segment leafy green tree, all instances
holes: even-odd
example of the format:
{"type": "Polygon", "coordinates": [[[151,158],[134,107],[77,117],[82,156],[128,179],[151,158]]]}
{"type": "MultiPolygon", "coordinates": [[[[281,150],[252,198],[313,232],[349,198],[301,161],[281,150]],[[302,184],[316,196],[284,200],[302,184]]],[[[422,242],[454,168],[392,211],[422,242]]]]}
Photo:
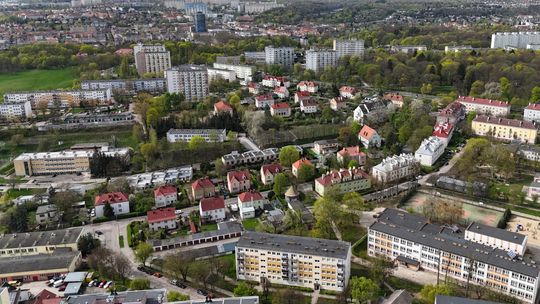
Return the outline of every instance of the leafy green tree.
{"type": "Polygon", "coordinates": [[[90,254],[94,249],[98,248],[101,244],[99,239],[94,238],[92,234],[91,233],[87,233],[87,234],[82,235],[79,239],[77,243],[78,250],[85,256],[90,254]]]}
{"type": "Polygon", "coordinates": [[[427,303],[434,303],[436,295],[452,295],[453,293],[453,289],[448,285],[442,284],[438,284],[440,285],[426,285],[421,289],[420,294],[423,300],[427,303]]]}
{"type": "Polygon", "coordinates": [[[305,182],[313,180],[315,176],[315,167],[312,165],[307,164],[303,164],[299,167],[298,171],[297,176],[298,174],[298,180],[301,182],[305,182]]]}
{"type": "Polygon", "coordinates": [[[274,181],[273,190],[275,194],[275,195],[279,196],[280,195],[284,192],[285,188],[289,183],[289,180],[286,174],[284,173],[279,173],[274,177],[274,181]]]}
{"type": "Polygon", "coordinates": [[[189,142],[188,145],[188,149],[189,149],[193,151],[200,149],[206,142],[204,138],[200,136],[193,136],[189,142]]]}
{"type": "Polygon", "coordinates": [[[393,263],[383,258],[375,258],[377,259],[373,260],[371,265],[370,272],[370,278],[375,282],[380,285],[382,285],[391,274],[393,271],[393,263]]]}
{"type": "Polygon", "coordinates": [[[428,95],[432,93],[432,85],[429,83],[424,83],[421,88],[420,90],[422,94],[428,95]]]}
{"type": "Polygon", "coordinates": [[[510,91],[511,85],[509,79],[505,77],[501,77],[499,80],[500,85],[501,89],[501,97],[503,100],[510,101],[511,97],[510,95],[510,91]]]}
{"type": "Polygon", "coordinates": [[[115,215],[114,211],[111,205],[108,202],[104,205],[103,210],[103,216],[107,218],[113,218],[115,215]]]}
{"type": "Polygon", "coordinates": [[[531,102],[535,103],[540,102],[540,87],[536,86],[532,89],[531,93],[530,102],[531,102]]]}
{"type": "Polygon", "coordinates": [[[136,260],[144,265],[146,265],[146,261],[151,257],[153,253],[153,249],[151,245],[147,243],[143,242],[141,242],[136,248],[134,252],[136,260]]]}
{"type": "Polygon", "coordinates": [[[146,278],[142,278],[138,277],[140,278],[134,278],[130,283],[130,289],[133,290],[146,290],[151,288],[150,285],[150,280],[146,278]]]}
{"type": "Polygon", "coordinates": [[[8,226],[11,232],[26,232],[28,229],[28,210],[25,203],[20,205],[17,205],[14,209],[9,215],[8,226]]]}
{"type": "Polygon", "coordinates": [[[180,280],[181,277],[185,282],[187,279],[188,273],[193,260],[188,254],[170,254],[165,257],[163,266],[165,271],[171,274],[175,279],[180,280]]]}
{"type": "Polygon", "coordinates": [[[359,164],[357,160],[352,160],[348,162],[347,167],[348,168],[354,168],[354,167],[358,168],[359,166],[359,164]]]}
{"type": "Polygon", "coordinates": [[[286,146],[281,149],[280,154],[280,161],[281,165],[285,167],[289,167],[295,162],[300,159],[300,155],[297,149],[293,146],[286,146]]]}
{"type": "Polygon", "coordinates": [[[244,282],[240,282],[234,289],[234,296],[238,297],[251,296],[257,295],[257,293],[256,289],[244,282]]]}
{"type": "Polygon", "coordinates": [[[372,280],[365,277],[353,277],[350,282],[351,288],[351,294],[352,298],[360,303],[366,303],[371,300],[377,297],[379,290],[379,286],[372,280]]]}
{"type": "Polygon", "coordinates": [[[185,301],[190,300],[190,297],[179,292],[175,291],[168,291],[167,294],[167,301],[171,302],[178,301],[185,301]]]}

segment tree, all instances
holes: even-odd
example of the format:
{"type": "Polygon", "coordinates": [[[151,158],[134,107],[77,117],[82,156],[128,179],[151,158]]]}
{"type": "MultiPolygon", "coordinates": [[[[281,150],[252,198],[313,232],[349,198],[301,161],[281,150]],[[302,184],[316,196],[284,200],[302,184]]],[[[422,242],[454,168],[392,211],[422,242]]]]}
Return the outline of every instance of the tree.
{"type": "Polygon", "coordinates": [[[540,87],[536,86],[532,89],[531,93],[530,102],[531,102],[535,103],[540,102],[540,87]]]}
{"type": "Polygon", "coordinates": [[[194,260],[187,254],[170,254],[165,257],[164,262],[164,270],[171,274],[174,278],[178,280],[181,278],[186,282],[187,278],[192,260],[194,260]]]}
{"type": "Polygon", "coordinates": [[[426,285],[421,289],[420,294],[423,300],[427,303],[434,303],[436,295],[450,295],[454,294],[452,288],[448,285],[444,284],[440,284],[438,285],[426,285]]]}
{"type": "Polygon", "coordinates": [[[352,298],[360,303],[365,303],[377,297],[379,290],[379,286],[374,282],[372,280],[365,277],[353,277],[350,282],[351,288],[351,292],[352,298]]]}
{"type": "Polygon", "coordinates": [[[424,83],[421,88],[420,90],[422,94],[427,95],[431,94],[432,92],[432,85],[429,83],[424,83]]]}
{"type": "Polygon", "coordinates": [[[189,149],[193,151],[200,149],[206,142],[204,138],[200,136],[193,136],[189,142],[188,145],[188,149],[189,149]]]}
{"type": "Polygon", "coordinates": [[[220,157],[214,161],[215,171],[216,175],[221,176],[225,175],[226,171],[226,167],[220,157]]]}
{"type": "Polygon", "coordinates": [[[240,282],[234,289],[234,296],[239,297],[249,296],[253,296],[257,295],[257,293],[256,289],[244,282],[240,282]]]}
{"type": "Polygon", "coordinates": [[[284,173],[279,173],[275,176],[274,181],[273,190],[276,196],[277,195],[278,196],[282,194],[285,189],[285,187],[289,184],[289,180],[286,174],[284,173]]]}
{"type": "Polygon", "coordinates": [[[56,207],[58,213],[62,214],[62,220],[67,221],[71,220],[74,214],[73,204],[79,201],[80,199],[79,195],[72,191],[64,191],[60,192],[56,192],[52,197],[51,200],[56,207]]]}
{"type": "Polygon", "coordinates": [[[483,81],[477,80],[472,84],[469,95],[475,97],[480,97],[484,92],[485,88],[485,84],[483,81]]]}
{"type": "Polygon", "coordinates": [[[133,290],[143,290],[150,289],[150,280],[146,278],[138,277],[140,278],[135,278],[131,281],[130,285],[130,289],[133,290]]]}
{"type": "Polygon", "coordinates": [[[284,289],[279,289],[275,292],[273,293],[272,298],[272,304],[294,304],[301,303],[303,299],[303,296],[298,291],[291,289],[286,288],[284,289]]]}
{"type": "Polygon", "coordinates": [[[109,202],[106,202],[103,208],[103,216],[110,219],[111,217],[112,219],[115,215],[114,211],[112,207],[109,202]]]}
{"type": "Polygon", "coordinates": [[[88,233],[86,234],[81,236],[78,241],[77,244],[78,250],[81,251],[82,255],[85,256],[91,254],[94,249],[98,248],[101,244],[99,239],[93,237],[92,233],[88,233]]]}
{"type": "Polygon", "coordinates": [[[301,164],[301,165],[298,170],[298,180],[301,182],[305,182],[313,180],[313,179],[315,176],[315,168],[313,165],[305,164],[301,164]]]}
{"type": "Polygon", "coordinates": [[[151,245],[147,243],[141,241],[134,252],[136,260],[140,262],[144,265],[146,265],[146,261],[151,257],[153,253],[153,249],[151,245]]]}
{"type": "Polygon", "coordinates": [[[110,192],[116,192],[129,193],[131,190],[127,178],[123,177],[119,177],[109,181],[107,185],[107,191],[110,192]]]}
{"type": "Polygon", "coordinates": [[[353,211],[358,214],[367,208],[366,204],[364,201],[363,196],[356,192],[348,192],[343,196],[342,200],[342,204],[349,210],[353,211]]]}
{"type": "Polygon", "coordinates": [[[118,253],[115,253],[114,256],[114,267],[113,267],[118,275],[118,279],[119,277],[125,285],[126,280],[129,276],[132,268],[131,263],[126,256],[122,255],[118,253]]]}
{"type": "Polygon", "coordinates": [[[10,213],[8,222],[8,226],[11,232],[24,232],[28,230],[28,212],[27,208],[25,204],[21,204],[21,205],[16,206],[14,210],[10,213]]]}
{"type": "Polygon", "coordinates": [[[190,297],[179,292],[175,291],[168,291],[167,294],[167,300],[168,302],[181,301],[186,301],[190,299],[190,297]]]}
{"type": "Polygon", "coordinates": [[[13,134],[11,138],[11,144],[15,146],[19,146],[23,142],[24,138],[24,135],[22,134],[13,134]]]}
{"type": "Polygon", "coordinates": [[[509,101],[510,99],[510,89],[511,85],[509,79],[505,77],[501,77],[499,81],[501,89],[501,98],[504,100],[509,101]]]}
{"type": "Polygon", "coordinates": [[[280,151],[280,162],[282,166],[287,167],[291,167],[291,165],[295,162],[300,159],[300,154],[297,149],[293,146],[285,146],[287,147],[283,147],[280,151]]]}
{"type": "Polygon", "coordinates": [[[199,266],[193,269],[193,271],[192,276],[199,282],[202,287],[206,288],[209,282],[210,274],[211,276],[211,271],[209,263],[207,261],[203,261],[199,266]]]}
{"type": "Polygon", "coordinates": [[[382,285],[391,274],[393,271],[393,263],[383,258],[377,258],[372,262],[370,270],[370,277],[372,280],[380,285],[382,285]]]}

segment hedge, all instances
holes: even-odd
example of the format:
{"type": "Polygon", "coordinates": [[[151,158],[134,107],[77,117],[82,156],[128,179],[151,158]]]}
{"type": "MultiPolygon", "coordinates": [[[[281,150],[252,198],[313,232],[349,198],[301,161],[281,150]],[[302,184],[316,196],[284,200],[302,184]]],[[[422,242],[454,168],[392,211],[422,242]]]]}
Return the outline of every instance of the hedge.
{"type": "Polygon", "coordinates": [[[127,242],[129,247],[133,247],[132,234],[132,227],[130,222],[127,226],[127,242]]]}

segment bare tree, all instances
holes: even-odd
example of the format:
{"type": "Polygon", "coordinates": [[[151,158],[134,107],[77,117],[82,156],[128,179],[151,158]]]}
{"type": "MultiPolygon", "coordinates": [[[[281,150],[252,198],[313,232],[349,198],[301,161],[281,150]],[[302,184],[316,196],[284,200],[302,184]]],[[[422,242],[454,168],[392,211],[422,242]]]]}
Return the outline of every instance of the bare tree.
{"type": "Polygon", "coordinates": [[[164,269],[169,273],[176,279],[179,280],[181,276],[181,278],[186,282],[189,271],[191,263],[193,260],[189,254],[185,253],[179,253],[177,254],[171,254],[166,256],[164,262],[164,269]]]}
{"type": "Polygon", "coordinates": [[[123,255],[116,253],[114,257],[114,268],[115,268],[119,278],[120,278],[125,285],[127,279],[131,273],[131,264],[129,260],[123,255]]]}

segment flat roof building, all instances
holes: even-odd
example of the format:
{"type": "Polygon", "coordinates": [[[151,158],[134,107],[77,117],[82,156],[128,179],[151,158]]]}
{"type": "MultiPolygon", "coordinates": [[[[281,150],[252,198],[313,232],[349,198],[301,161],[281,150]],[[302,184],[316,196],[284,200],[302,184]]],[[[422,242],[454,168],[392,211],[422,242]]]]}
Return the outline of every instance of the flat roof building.
{"type": "Polygon", "coordinates": [[[0,234],[0,258],[16,256],[43,254],[49,254],[58,248],[68,248],[73,251],[77,251],[77,243],[79,238],[82,233],[83,228],[68,228],[68,229],[34,232],[6,234],[0,234]]]}

